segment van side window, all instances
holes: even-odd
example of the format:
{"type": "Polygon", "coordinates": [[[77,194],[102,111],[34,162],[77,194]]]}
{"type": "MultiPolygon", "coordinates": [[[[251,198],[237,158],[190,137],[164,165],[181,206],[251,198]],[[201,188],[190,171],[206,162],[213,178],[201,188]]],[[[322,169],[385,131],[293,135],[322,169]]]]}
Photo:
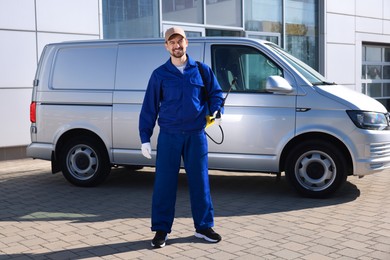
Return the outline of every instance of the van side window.
{"type": "Polygon", "coordinates": [[[86,47],[68,47],[62,48],[57,51],[51,76],[51,87],[54,89],[83,89],[105,90],[113,89],[115,72],[116,56],[117,49],[116,46],[93,47],[88,46],[86,47]]]}
{"type": "MultiPolygon", "coordinates": [[[[150,76],[155,69],[165,63],[170,58],[169,54],[165,48],[163,42],[159,41],[146,44],[145,43],[119,44],[118,53],[117,69],[116,73],[115,88],[117,90],[146,90],[150,76]]],[[[190,53],[191,57],[200,61],[203,56],[203,44],[199,43],[191,43],[188,49],[188,53],[190,53]]]]}
{"type": "Polygon", "coordinates": [[[212,68],[223,90],[226,91],[229,89],[233,79],[236,78],[237,82],[233,87],[231,92],[266,92],[265,87],[267,78],[274,75],[283,76],[282,69],[277,66],[272,60],[258,50],[248,46],[226,45],[212,45],[212,68]]]}

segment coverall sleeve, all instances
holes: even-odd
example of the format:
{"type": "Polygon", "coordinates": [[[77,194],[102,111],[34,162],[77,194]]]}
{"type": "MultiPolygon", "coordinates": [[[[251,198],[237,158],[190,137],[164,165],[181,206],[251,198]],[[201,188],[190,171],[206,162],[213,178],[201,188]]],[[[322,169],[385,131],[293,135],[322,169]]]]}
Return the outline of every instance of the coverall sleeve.
{"type": "Polygon", "coordinates": [[[142,143],[150,142],[150,139],[153,133],[153,129],[154,129],[159,110],[160,98],[160,93],[161,89],[160,87],[161,83],[157,76],[155,70],[151,76],[149,80],[147,88],[145,94],[139,118],[139,131],[141,142],[142,143]]]}

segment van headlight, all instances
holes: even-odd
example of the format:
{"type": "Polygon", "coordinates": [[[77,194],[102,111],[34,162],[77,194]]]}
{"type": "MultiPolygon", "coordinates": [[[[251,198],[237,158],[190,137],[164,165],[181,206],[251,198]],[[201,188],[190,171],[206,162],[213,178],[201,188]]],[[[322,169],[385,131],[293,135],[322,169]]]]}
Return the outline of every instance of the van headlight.
{"type": "Polygon", "coordinates": [[[347,113],[353,122],[358,128],[372,130],[381,130],[388,129],[389,123],[389,115],[384,113],[370,112],[366,111],[352,110],[347,110],[347,113]]]}

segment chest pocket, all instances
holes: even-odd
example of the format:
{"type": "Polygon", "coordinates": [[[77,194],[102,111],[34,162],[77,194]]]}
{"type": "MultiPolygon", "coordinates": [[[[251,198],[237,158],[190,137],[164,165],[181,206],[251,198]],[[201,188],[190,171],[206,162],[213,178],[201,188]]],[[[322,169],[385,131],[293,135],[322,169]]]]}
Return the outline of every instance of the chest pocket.
{"type": "Polygon", "coordinates": [[[204,84],[200,75],[196,75],[196,76],[190,78],[190,82],[191,94],[193,98],[197,98],[199,101],[203,103],[206,97],[206,93],[204,84]]]}
{"type": "Polygon", "coordinates": [[[179,80],[164,80],[162,86],[162,100],[167,101],[175,101],[180,100],[183,94],[182,85],[183,85],[181,81],[179,80]]]}

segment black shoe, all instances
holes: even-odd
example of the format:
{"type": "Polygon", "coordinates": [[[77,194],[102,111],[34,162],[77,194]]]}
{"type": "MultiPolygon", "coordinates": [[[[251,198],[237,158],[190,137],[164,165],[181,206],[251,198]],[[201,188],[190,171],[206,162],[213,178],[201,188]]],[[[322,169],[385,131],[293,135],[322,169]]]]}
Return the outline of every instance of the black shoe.
{"type": "Polygon", "coordinates": [[[168,238],[168,236],[166,232],[162,231],[156,231],[156,233],[151,243],[152,247],[156,248],[160,248],[164,247],[166,243],[165,243],[168,238]]]}
{"type": "Polygon", "coordinates": [[[206,240],[207,241],[215,243],[219,242],[222,239],[220,235],[213,230],[212,228],[207,228],[209,229],[200,230],[196,230],[195,235],[195,237],[202,238],[206,240]]]}

